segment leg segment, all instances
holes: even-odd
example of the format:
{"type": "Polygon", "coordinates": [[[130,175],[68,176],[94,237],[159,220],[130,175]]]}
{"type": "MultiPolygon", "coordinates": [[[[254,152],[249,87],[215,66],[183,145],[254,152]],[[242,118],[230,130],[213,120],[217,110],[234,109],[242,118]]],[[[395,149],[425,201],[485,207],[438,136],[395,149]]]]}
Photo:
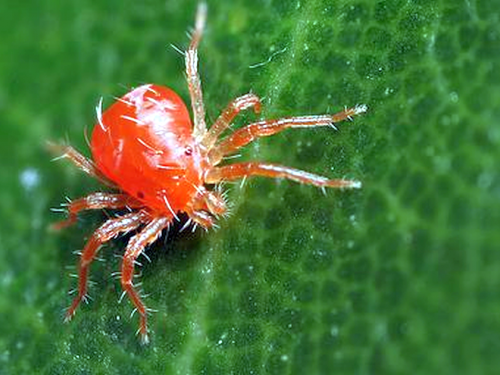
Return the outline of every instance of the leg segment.
{"type": "Polygon", "coordinates": [[[143,210],[125,215],[115,219],[111,219],[107,221],[95,231],[85,246],[80,259],[79,266],[79,272],[78,293],[67,311],[65,319],[67,322],[72,318],[80,302],[86,297],[87,291],[88,271],[90,265],[94,259],[101,245],[107,242],[116,236],[121,233],[128,232],[134,230],[148,219],[148,215],[143,210]]]}
{"type": "Polygon", "coordinates": [[[129,240],[123,260],[122,267],[121,282],[123,290],[126,292],[140,315],[140,323],[139,330],[143,342],[148,343],[147,324],[147,311],[145,306],[142,301],[140,296],[135,289],[132,281],[134,273],[134,265],[137,258],[144,250],[147,245],[155,241],[160,235],[163,229],[167,227],[171,219],[169,218],[155,218],[140,232],[129,240]]]}
{"type": "Polygon", "coordinates": [[[207,230],[215,225],[213,216],[207,212],[203,210],[197,210],[187,209],[186,211],[191,221],[199,225],[206,230],[207,230]]]}
{"type": "Polygon", "coordinates": [[[209,191],[202,187],[199,190],[197,195],[192,198],[192,199],[184,210],[189,217],[189,221],[185,225],[186,228],[192,222],[199,225],[206,230],[212,227],[216,226],[215,221],[216,218],[227,213],[227,206],[223,195],[218,191],[209,191]]]}
{"type": "Polygon", "coordinates": [[[48,149],[54,154],[58,155],[57,159],[60,158],[67,158],[79,169],[100,181],[109,187],[116,188],[115,184],[106,178],[95,166],[93,162],[84,156],[71,146],[58,144],[49,142],[47,144],[48,149]]]}
{"type": "Polygon", "coordinates": [[[361,182],[353,180],[333,179],[331,180],[324,177],[296,169],[280,165],[256,162],[246,162],[233,164],[221,167],[217,167],[208,172],[204,182],[211,184],[225,180],[229,181],[244,178],[251,176],[260,176],[274,178],[284,178],[305,184],[310,184],[319,187],[342,188],[361,188],[361,182]]]}
{"type": "Polygon", "coordinates": [[[225,110],[221,114],[210,128],[208,132],[202,140],[202,144],[206,149],[211,149],[218,139],[224,130],[228,128],[231,123],[240,111],[247,109],[253,106],[255,113],[260,113],[261,104],[260,99],[255,95],[250,93],[237,98],[229,103],[225,110]]]}
{"type": "Polygon", "coordinates": [[[52,225],[52,228],[58,230],[74,224],[77,219],[77,215],[80,211],[87,210],[92,210],[108,208],[109,209],[118,209],[126,207],[137,208],[143,206],[140,202],[125,194],[119,194],[105,193],[97,192],[99,193],[94,193],[82,198],[72,201],[68,207],[68,219],[56,223],[52,225]]]}
{"type": "Polygon", "coordinates": [[[195,27],[191,37],[191,41],[188,49],[185,55],[185,62],[187,79],[191,102],[194,119],[194,125],[193,136],[197,139],[204,136],[206,132],[205,112],[200,78],[198,72],[198,55],[197,53],[198,45],[201,39],[206,19],[207,8],[205,3],[199,3],[196,16],[195,27]]]}
{"type": "Polygon", "coordinates": [[[293,117],[271,120],[266,120],[251,124],[236,131],[231,135],[223,140],[210,152],[209,157],[212,163],[217,164],[223,157],[236,151],[259,137],[268,136],[275,134],[288,128],[312,127],[321,126],[332,126],[334,123],[349,119],[353,116],[363,113],[367,110],[366,106],[363,105],[350,108],[333,115],[317,115],[297,117],[293,117]]]}

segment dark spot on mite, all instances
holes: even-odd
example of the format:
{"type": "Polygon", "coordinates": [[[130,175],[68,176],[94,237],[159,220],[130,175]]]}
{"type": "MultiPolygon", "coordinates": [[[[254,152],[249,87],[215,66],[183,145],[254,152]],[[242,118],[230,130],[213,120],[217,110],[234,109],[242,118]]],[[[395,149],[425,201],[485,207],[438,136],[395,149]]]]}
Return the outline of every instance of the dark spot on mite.
{"type": "Polygon", "coordinates": [[[137,197],[140,199],[144,199],[145,196],[143,192],[142,191],[138,191],[140,192],[137,192],[137,197]]]}
{"type": "Polygon", "coordinates": [[[189,146],[185,148],[185,155],[190,156],[191,156],[193,151],[191,147],[190,148],[189,146]]]}

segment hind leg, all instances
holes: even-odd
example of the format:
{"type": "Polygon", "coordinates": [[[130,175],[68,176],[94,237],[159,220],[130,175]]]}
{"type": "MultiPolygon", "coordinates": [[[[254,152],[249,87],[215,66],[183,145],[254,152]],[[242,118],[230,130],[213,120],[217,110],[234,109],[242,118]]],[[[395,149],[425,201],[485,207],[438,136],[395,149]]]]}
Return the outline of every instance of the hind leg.
{"type": "Polygon", "coordinates": [[[99,192],[77,199],[68,204],[68,219],[52,224],[53,229],[58,230],[69,226],[75,223],[79,212],[85,210],[110,209],[119,209],[127,207],[132,208],[137,208],[142,206],[143,204],[126,194],[116,194],[99,192]]]}
{"type": "Polygon", "coordinates": [[[162,217],[153,219],[137,234],[129,240],[125,254],[123,258],[121,278],[122,289],[127,293],[139,314],[140,318],[139,332],[141,335],[141,339],[144,344],[149,342],[147,326],[147,310],[139,294],[134,287],[133,283],[134,267],[137,257],[144,251],[145,247],[155,241],[160,235],[163,229],[169,225],[171,218],[166,218],[162,217]]]}
{"type": "Polygon", "coordinates": [[[64,158],[69,160],[79,169],[98,180],[109,187],[115,188],[117,186],[104,176],[96,167],[92,161],[84,156],[71,146],[48,142],[47,146],[51,153],[57,155],[54,160],[60,159],[64,158]]]}
{"type": "Polygon", "coordinates": [[[85,246],[82,252],[79,264],[78,283],[78,292],[72,303],[66,313],[65,321],[70,321],[81,301],[85,299],[87,295],[88,273],[90,265],[95,258],[98,251],[101,246],[119,234],[129,232],[137,228],[148,219],[148,215],[143,210],[125,215],[115,219],[111,219],[107,221],[95,231],[85,246]]]}

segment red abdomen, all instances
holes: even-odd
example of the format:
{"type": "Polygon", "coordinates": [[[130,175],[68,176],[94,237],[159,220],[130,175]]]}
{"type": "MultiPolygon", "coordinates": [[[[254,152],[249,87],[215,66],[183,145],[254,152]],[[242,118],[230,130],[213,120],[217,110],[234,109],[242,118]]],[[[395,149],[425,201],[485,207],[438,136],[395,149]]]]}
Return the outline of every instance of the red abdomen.
{"type": "Polygon", "coordinates": [[[199,150],[192,137],[192,126],[188,110],[180,97],[170,89],[155,85],[143,85],[131,91],[111,105],[101,116],[93,131],[91,145],[92,153],[95,164],[104,175],[117,184],[120,189],[141,201],[152,210],[167,216],[172,216],[173,212],[182,211],[202,184],[202,160],[199,150]]]}

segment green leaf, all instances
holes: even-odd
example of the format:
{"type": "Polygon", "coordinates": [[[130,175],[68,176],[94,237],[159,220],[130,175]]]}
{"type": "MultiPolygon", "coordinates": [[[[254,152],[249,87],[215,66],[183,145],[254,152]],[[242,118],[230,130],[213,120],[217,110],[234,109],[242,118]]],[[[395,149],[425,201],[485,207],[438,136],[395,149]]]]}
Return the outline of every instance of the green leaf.
{"type": "MultiPolygon", "coordinates": [[[[220,221],[221,230],[193,234],[175,231],[147,251],[153,261],[140,268],[147,306],[159,311],[151,316],[152,344],[143,348],[135,335],[137,316],[128,319],[133,307],[126,299],[119,305],[120,283],[110,275],[118,269],[126,238],[114,242],[101,251],[104,261],[92,266],[91,303],[80,308],[71,324],[62,324],[63,310],[71,301],[67,293],[76,283],[67,268],[78,261],[74,253],[106,215],[84,214],[76,228],[57,234],[47,232],[46,226],[62,217],[48,210],[65,201],[103,188],[66,164],[51,163],[43,142],[66,138],[79,149],[87,151],[83,130],[90,132],[95,120],[94,107],[101,95],[108,104],[131,87],[148,81],[168,85],[188,99],[181,58],[168,44],[186,48],[185,31],[193,25],[196,3],[153,1],[50,1],[42,2],[4,2],[0,4],[0,184],[0,374],[36,373],[57,374],[226,374],[302,374],[401,373],[424,374],[494,374],[500,366],[500,250],[500,177],[497,169],[500,158],[500,1],[331,1],[323,0],[210,2],[207,28],[199,54],[209,123],[214,119],[229,100],[250,90],[264,98],[263,116],[271,117],[332,112],[364,102],[371,108],[367,115],[338,125],[339,129],[300,129],[260,140],[246,149],[242,158],[277,162],[331,177],[355,178],[364,182],[361,191],[322,191],[287,181],[249,179],[244,186],[229,185],[232,216],[220,221]]],[[[244,114],[235,127],[256,119],[254,114],[244,114]]]]}

